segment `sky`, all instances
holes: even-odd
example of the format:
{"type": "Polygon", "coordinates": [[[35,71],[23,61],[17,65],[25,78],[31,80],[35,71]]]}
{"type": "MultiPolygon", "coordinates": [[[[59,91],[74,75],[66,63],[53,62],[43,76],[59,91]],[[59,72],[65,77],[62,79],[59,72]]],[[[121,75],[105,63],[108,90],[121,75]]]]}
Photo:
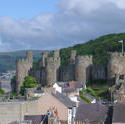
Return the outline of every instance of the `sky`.
{"type": "Polygon", "coordinates": [[[94,39],[100,36],[111,33],[116,33],[125,32],[125,0],[0,0],[0,52],[20,50],[27,50],[31,49],[40,50],[46,50],[59,49],[65,47],[71,46],[79,43],[83,43],[91,39],[94,39]]]}

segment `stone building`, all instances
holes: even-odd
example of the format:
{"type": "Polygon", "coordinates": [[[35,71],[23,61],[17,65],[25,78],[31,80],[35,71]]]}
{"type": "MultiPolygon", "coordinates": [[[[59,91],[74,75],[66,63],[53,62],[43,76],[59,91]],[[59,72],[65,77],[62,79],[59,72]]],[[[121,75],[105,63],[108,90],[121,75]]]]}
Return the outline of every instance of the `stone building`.
{"type": "Polygon", "coordinates": [[[53,83],[57,81],[58,79],[59,70],[60,64],[60,57],[59,52],[57,49],[55,52],[54,50],[53,57],[48,57],[46,60],[46,66],[45,70],[46,74],[46,82],[48,85],[52,85],[50,84],[53,83]]]}
{"type": "Polygon", "coordinates": [[[114,52],[115,53],[110,53],[108,61],[108,78],[111,79],[115,78],[116,79],[116,83],[118,83],[121,78],[122,80],[125,79],[125,63],[124,65],[125,61],[125,57],[122,53],[114,52]]]}
{"type": "Polygon", "coordinates": [[[81,56],[77,56],[76,50],[73,50],[71,51],[70,60],[69,64],[62,66],[61,63],[60,51],[58,50],[56,50],[52,52],[54,53],[48,54],[47,52],[43,52],[41,60],[39,61],[38,68],[36,69],[32,68],[32,60],[31,53],[27,54],[27,58],[24,60],[18,60],[17,63],[16,71],[17,83],[17,91],[19,92],[21,86],[24,79],[24,77],[28,75],[28,73],[32,76],[36,78],[37,82],[43,85],[47,85],[50,86],[54,83],[59,81],[61,82],[68,81],[72,81],[72,80],[85,83],[91,80],[106,79],[107,77],[107,71],[105,67],[101,66],[93,65],[93,57],[89,55],[81,56]],[[30,69],[30,74],[29,72],[30,69]]]}
{"type": "Polygon", "coordinates": [[[20,92],[20,88],[23,83],[25,77],[28,76],[29,72],[32,67],[33,60],[32,59],[32,53],[33,52],[29,51],[27,53],[26,59],[21,59],[17,60],[16,65],[16,90],[18,94],[20,92]]]}
{"type": "Polygon", "coordinates": [[[88,76],[90,76],[90,72],[92,64],[93,64],[92,57],[93,56],[78,56],[76,57],[75,66],[75,80],[78,81],[84,81],[84,82],[88,81],[90,77],[88,76]]]}

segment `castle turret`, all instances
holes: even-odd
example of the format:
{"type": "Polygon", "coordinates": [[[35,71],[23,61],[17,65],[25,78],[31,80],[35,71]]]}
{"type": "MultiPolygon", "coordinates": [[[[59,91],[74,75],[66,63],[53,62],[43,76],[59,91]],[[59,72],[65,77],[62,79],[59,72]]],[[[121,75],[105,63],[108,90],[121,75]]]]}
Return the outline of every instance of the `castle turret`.
{"type": "Polygon", "coordinates": [[[71,53],[71,55],[70,60],[71,58],[70,62],[71,60],[71,64],[75,64],[76,52],[76,50],[72,50],[71,53]]]}
{"type": "Polygon", "coordinates": [[[78,81],[82,81],[86,82],[88,80],[90,73],[90,67],[93,63],[92,60],[92,56],[78,56],[76,57],[75,68],[75,80],[78,81]]]}
{"type": "Polygon", "coordinates": [[[26,55],[27,53],[27,57],[25,57],[29,60],[27,61],[32,64],[33,60],[32,55],[32,51],[27,51],[26,55]]]}
{"type": "Polygon", "coordinates": [[[120,77],[125,79],[125,57],[122,53],[114,52],[115,53],[110,53],[110,55],[108,59],[108,78],[111,79],[115,78],[117,80],[121,79],[120,78],[120,77]]]}
{"type": "Polygon", "coordinates": [[[48,52],[43,52],[42,55],[42,61],[40,63],[40,67],[45,67],[46,61],[47,56],[48,58],[48,52]]]}
{"type": "Polygon", "coordinates": [[[60,56],[59,51],[56,50],[56,52],[55,50],[53,54],[55,55],[52,57],[48,57],[46,60],[46,82],[48,85],[52,85],[50,84],[53,83],[57,81],[58,80],[58,76],[59,72],[57,71],[59,71],[60,63],[60,58],[59,54],[60,56]]]}
{"type": "Polygon", "coordinates": [[[46,81],[47,85],[51,85],[51,83],[53,83],[57,81],[57,73],[56,64],[53,57],[48,57],[50,58],[47,58],[46,64],[47,62],[46,67],[46,81]]]}
{"type": "Polygon", "coordinates": [[[32,60],[33,62],[32,57],[32,52],[28,51],[30,52],[27,52],[27,58],[25,59],[20,59],[16,61],[16,90],[18,94],[20,92],[20,88],[23,84],[24,78],[29,75],[29,72],[32,67],[32,60]]]}

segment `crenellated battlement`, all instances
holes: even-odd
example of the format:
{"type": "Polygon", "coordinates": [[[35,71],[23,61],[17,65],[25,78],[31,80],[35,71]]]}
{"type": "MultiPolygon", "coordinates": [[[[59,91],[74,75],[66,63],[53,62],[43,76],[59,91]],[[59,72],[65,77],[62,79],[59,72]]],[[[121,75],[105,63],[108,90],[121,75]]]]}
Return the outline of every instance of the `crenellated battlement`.
{"type": "Polygon", "coordinates": [[[83,62],[83,64],[87,62],[88,63],[92,63],[93,59],[92,61],[93,57],[91,56],[77,56],[76,59],[76,64],[82,64],[83,62]]]}
{"type": "Polygon", "coordinates": [[[125,55],[122,54],[124,53],[118,52],[111,52],[109,53],[110,57],[125,57],[125,55]]]}
{"type": "Polygon", "coordinates": [[[33,62],[32,57],[32,53],[33,52],[29,51],[27,53],[26,59],[20,59],[16,61],[16,90],[18,94],[20,92],[20,88],[23,83],[25,76],[29,76],[28,75],[29,70],[32,68],[32,60],[33,62]]]}

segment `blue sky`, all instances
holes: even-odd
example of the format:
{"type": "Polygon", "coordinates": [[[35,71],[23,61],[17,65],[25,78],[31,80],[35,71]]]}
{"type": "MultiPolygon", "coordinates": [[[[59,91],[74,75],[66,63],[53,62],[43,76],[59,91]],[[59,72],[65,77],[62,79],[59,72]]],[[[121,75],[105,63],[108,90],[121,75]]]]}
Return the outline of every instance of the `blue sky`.
{"type": "Polygon", "coordinates": [[[60,1],[58,0],[0,0],[0,16],[10,16],[16,18],[31,18],[35,16],[39,13],[44,12],[48,12],[55,13],[57,11],[56,2],[60,1]]]}
{"type": "Polygon", "coordinates": [[[0,0],[0,52],[7,51],[23,50],[32,49],[47,50],[58,49],[66,47],[85,42],[91,39],[93,39],[105,34],[125,32],[125,0],[0,0]]]}

